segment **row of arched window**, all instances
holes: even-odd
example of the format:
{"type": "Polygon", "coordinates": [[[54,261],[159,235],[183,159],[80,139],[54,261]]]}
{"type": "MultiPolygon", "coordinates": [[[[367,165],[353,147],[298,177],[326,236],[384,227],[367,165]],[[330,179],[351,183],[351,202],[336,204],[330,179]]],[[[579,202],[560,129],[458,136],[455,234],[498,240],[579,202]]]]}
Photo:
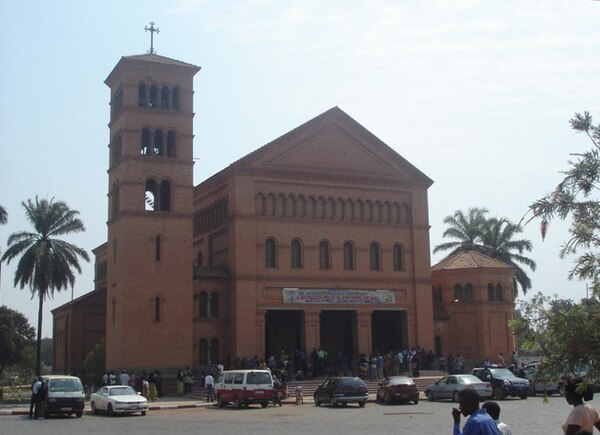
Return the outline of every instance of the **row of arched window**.
{"type": "Polygon", "coordinates": [[[150,128],[146,127],[141,130],[141,143],[140,154],[146,156],[157,156],[176,157],[176,134],[174,130],[169,130],[165,133],[161,128],[157,128],[152,131],[150,128]]]}
{"type": "MultiPolygon", "coordinates": [[[[304,248],[302,240],[298,238],[293,238],[290,244],[290,267],[294,269],[299,269],[304,268],[305,259],[304,256],[304,248]]],[[[279,268],[279,247],[276,239],[271,237],[266,239],[265,244],[265,267],[270,268],[279,268]]],[[[327,240],[320,240],[319,245],[318,263],[320,269],[332,269],[332,248],[331,243],[327,240]]],[[[346,241],[343,245],[343,270],[355,270],[357,265],[356,248],[352,241],[346,241]]],[[[381,245],[377,242],[372,242],[369,247],[369,262],[370,270],[379,271],[383,269],[382,254],[382,250],[381,245]]],[[[404,253],[403,246],[399,243],[394,243],[392,251],[392,269],[395,271],[403,271],[405,266],[404,263],[404,253]]]]}
{"type": "MultiPolygon", "coordinates": [[[[470,283],[463,285],[459,284],[455,284],[454,289],[454,302],[464,301],[467,302],[473,301],[474,297],[473,285],[470,283]]],[[[487,288],[488,292],[487,297],[488,301],[504,301],[503,288],[501,284],[496,284],[488,283],[487,288]]],[[[443,303],[442,290],[441,286],[432,287],[433,299],[433,304],[439,304],[443,303]]]]}
{"type": "Polygon", "coordinates": [[[148,84],[141,82],[138,87],[138,105],[141,107],[155,108],[176,110],[180,110],[180,88],[176,86],[171,88],[165,84],[161,86],[154,84],[148,84]]]}
{"type": "Polygon", "coordinates": [[[145,185],[145,211],[171,211],[171,184],[169,180],[162,180],[160,182],[153,178],[147,178],[145,185]]]}
{"type": "Polygon", "coordinates": [[[201,291],[198,297],[199,305],[199,318],[212,318],[219,317],[219,307],[220,303],[219,294],[216,290],[209,294],[209,293],[205,291],[201,291]]]}
{"type": "Polygon", "coordinates": [[[228,217],[228,199],[226,197],[216,201],[208,206],[202,208],[199,212],[194,215],[194,234],[198,234],[202,230],[219,222],[222,221],[228,217]]]}
{"type": "Polygon", "coordinates": [[[410,209],[408,204],[388,201],[325,197],[316,195],[298,195],[290,194],[258,193],[255,197],[255,212],[257,216],[265,216],[346,221],[399,224],[407,224],[411,223],[410,209]]]}

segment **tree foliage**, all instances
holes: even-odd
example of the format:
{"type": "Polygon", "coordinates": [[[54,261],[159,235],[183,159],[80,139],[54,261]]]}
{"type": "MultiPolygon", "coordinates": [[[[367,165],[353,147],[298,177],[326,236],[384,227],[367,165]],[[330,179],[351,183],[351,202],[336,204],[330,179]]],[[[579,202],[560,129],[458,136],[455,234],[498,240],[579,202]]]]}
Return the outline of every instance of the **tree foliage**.
{"type": "Polygon", "coordinates": [[[443,222],[449,226],[443,233],[443,237],[456,240],[438,245],[434,248],[434,252],[451,250],[450,255],[462,251],[475,250],[512,266],[515,271],[514,284],[515,292],[519,285],[524,295],[531,286],[531,280],[521,265],[525,265],[534,271],[536,267],[535,262],[522,254],[532,250],[532,244],[529,240],[516,238],[523,230],[521,225],[515,224],[506,218],[487,218],[488,209],[475,207],[469,209],[467,213],[458,210],[452,215],[446,217],[443,222]]]}
{"type": "Polygon", "coordinates": [[[600,328],[600,303],[597,298],[584,299],[579,305],[568,300],[545,296],[540,292],[528,301],[520,301],[517,308],[518,314],[517,319],[509,322],[513,333],[520,337],[522,349],[536,351],[542,355],[545,373],[553,374],[557,377],[573,375],[579,375],[583,372],[592,379],[600,379],[600,336],[597,332],[600,328]]]}
{"type": "Polygon", "coordinates": [[[21,364],[26,360],[28,350],[32,349],[34,344],[35,334],[34,328],[30,326],[26,317],[21,313],[4,306],[0,306],[0,378],[5,368],[14,365],[21,364]]]}
{"type": "Polygon", "coordinates": [[[96,379],[100,379],[105,371],[105,358],[106,352],[105,347],[105,343],[104,338],[87,354],[83,362],[83,366],[85,371],[88,375],[92,375],[96,377],[96,379]]]}
{"type": "Polygon", "coordinates": [[[89,257],[86,251],[57,237],[74,233],[85,231],[83,223],[78,217],[79,211],[71,210],[64,202],[37,198],[33,201],[29,199],[22,203],[28,220],[33,225],[35,232],[20,231],[10,235],[7,243],[8,247],[1,259],[9,264],[12,259],[21,256],[15,272],[14,285],[19,285],[21,289],[28,285],[32,293],[32,298],[38,296],[38,319],[36,357],[36,373],[41,374],[41,352],[43,305],[44,300],[49,296],[53,296],[55,290],[60,290],[69,286],[73,287],[75,282],[74,269],[81,274],[79,256],[89,262],[89,257]]]}
{"type": "Polygon", "coordinates": [[[600,202],[598,198],[598,190],[600,186],[600,124],[594,126],[592,118],[588,111],[582,114],[576,113],[570,121],[572,129],[587,136],[591,143],[591,149],[582,153],[570,153],[571,158],[568,162],[568,168],[564,173],[564,178],[553,191],[530,205],[529,210],[533,215],[527,222],[537,218],[541,220],[541,234],[544,239],[550,223],[556,218],[564,220],[570,217],[572,219],[569,231],[570,237],[561,248],[560,257],[578,254],[567,278],[571,279],[590,280],[595,294],[600,294],[600,202]]]}

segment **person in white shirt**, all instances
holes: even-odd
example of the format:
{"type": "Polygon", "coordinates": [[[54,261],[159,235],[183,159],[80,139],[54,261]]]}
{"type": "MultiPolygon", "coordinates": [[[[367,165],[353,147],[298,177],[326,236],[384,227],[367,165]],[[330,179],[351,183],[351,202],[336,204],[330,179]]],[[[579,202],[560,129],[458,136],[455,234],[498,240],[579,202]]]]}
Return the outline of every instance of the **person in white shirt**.
{"type": "Polygon", "coordinates": [[[32,386],[32,393],[30,402],[29,419],[33,418],[37,419],[39,414],[39,405],[40,399],[39,401],[38,393],[42,385],[42,377],[36,377],[32,386]]]}
{"type": "Polygon", "coordinates": [[[566,421],[562,426],[563,430],[566,435],[573,435],[582,429],[587,431],[592,434],[595,426],[600,431],[600,416],[594,407],[585,402],[593,399],[593,393],[589,385],[586,385],[582,379],[576,379],[568,381],[565,385],[565,398],[568,403],[574,407],[570,413],[566,421]]]}
{"type": "Polygon", "coordinates": [[[499,420],[500,412],[500,407],[497,402],[491,401],[486,401],[481,407],[486,410],[489,415],[493,418],[497,426],[498,432],[499,435],[512,435],[512,432],[509,426],[505,423],[499,420]]]}
{"type": "Polygon", "coordinates": [[[215,400],[214,387],[214,380],[213,376],[209,373],[205,376],[204,383],[205,381],[205,386],[207,390],[207,402],[211,402],[215,400]]]}
{"type": "Polygon", "coordinates": [[[120,375],[120,384],[125,386],[129,385],[129,376],[126,370],[124,369],[123,369],[121,374],[120,375]]]}

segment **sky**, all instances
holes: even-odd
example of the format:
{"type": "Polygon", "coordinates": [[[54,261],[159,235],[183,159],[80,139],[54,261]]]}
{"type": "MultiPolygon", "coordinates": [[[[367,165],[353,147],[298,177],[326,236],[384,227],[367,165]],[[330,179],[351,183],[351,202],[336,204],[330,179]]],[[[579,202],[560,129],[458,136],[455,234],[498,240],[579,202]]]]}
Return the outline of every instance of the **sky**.
{"type": "MultiPolygon", "coordinates": [[[[34,0],[23,2],[0,0],[0,118],[4,127],[0,139],[0,203],[8,210],[8,223],[0,228],[0,251],[5,252],[8,235],[31,228],[20,202],[36,196],[63,201],[79,212],[87,231],[65,238],[89,252],[106,241],[107,225],[109,89],[103,82],[122,56],[147,53],[151,34],[143,30],[152,20],[160,31],[153,40],[157,53],[202,67],[195,79],[194,184],[199,183],[243,156],[336,105],[435,181],[429,191],[430,247],[443,243],[444,217],[471,207],[487,207],[490,217],[506,217],[517,224],[533,202],[557,185],[571,153],[588,150],[591,142],[570,128],[569,121],[576,112],[589,111],[600,123],[600,1],[586,0],[363,0],[239,0],[54,1],[34,0]]],[[[554,222],[543,242],[536,221],[525,226],[522,237],[533,241],[533,250],[526,254],[538,263],[528,295],[539,292],[577,301],[586,295],[586,284],[566,279],[574,258],[559,259],[558,251],[568,237],[568,223],[554,222]]],[[[2,264],[1,303],[26,315],[33,326],[37,326],[37,304],[28,290],[13,286],[16,259],[9,264],[2,264]]],[[[52,336],[52,309],[93,290],[93,262],[83,263],[74,288],[59,292],[45,303],[42,336],[52,336]]],[[[432,265],[443,258],[443,253],[432,254],[432,265]]]]}

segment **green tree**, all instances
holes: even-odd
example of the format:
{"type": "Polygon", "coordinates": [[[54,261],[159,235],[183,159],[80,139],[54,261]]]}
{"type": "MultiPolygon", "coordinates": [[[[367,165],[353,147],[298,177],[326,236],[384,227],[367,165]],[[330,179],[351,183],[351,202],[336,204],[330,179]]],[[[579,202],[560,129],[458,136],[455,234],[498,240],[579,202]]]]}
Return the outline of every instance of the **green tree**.
{"type": "Polygon", "coordinates": [[[549,225],[556,218],[563,220],[571,217],[572,221],[569,231],[570,237],[559,252],[561,258],[579,253],[568,276],[569,279],[590,280],[595,294],[600,294],[600,202],[597,198],[600,180],[600,124],[594,126],[589,111],[582,114],[577,113],[570,121],[571,126],[576,132],[585,134],[591,142],[591,149],[582,153],[571,153],[572,160],[568,161],[569,168],[564,173],[564,178],[551,193],[546,195],[529,206],[532,216],[527,222],[537,218],[541,219],[541,234],[544,239],[549,225]]]}
{"type": "Polygon", "coordinates": [[[34,202],[30,199],[22,203],[28,220],[33,225],[35,232],[20,231],[10,235],[7,243],[8,247],[1,260],[8,263],[15,258],[21,256],[15,272],[14,285],[20,285],[21,290],[27,284],[32,292],[32,298],[38,296],[38,321],[36,351],[36,374],[41,373],[41,354],[43,303],[47,296],[53,296],[55,290],[59,291],[68,286],[74,287],[75,279],[73,269],[80,273],[79,256],[89,262],[89,257],[86,251],[57,237],[74,233],[85,231],[83,222],[77,217],[80,212],[70,209],[64,202],[44,199],[39,200],[37,195],[34,202]]]}
{"type": "Polygon", "coordinates": [[[531,287],[531,280],[521,265],[525,265],[534,271],[536,267],[535,262],[522,254],[531,251],[532,247],[531,241],[524,239],[516,239],[517,235],[523,232],[522,226],[514,223],[505,218],[487,218],[488,209],[475,207],[469,209],[466,214],[459,210],[452,215],[445,218],[443,222],[449,226],[443,233],[443,237],[455,239],[455,241],[443,243],[434,247],[434,252],[451,250],[450,255],[460,251],[475,250],[512,266],[515,270],[514,283],[515,293],[520,285],[523,295],[531,287]]]}
{"type": "Polygon", "coordinates": [[[105,347],[105,342],[103,338],[86,356],[83,362],[83,366],[85,371],[88,376],[92,376],[96,380],[101,379],[105,371],[105,356],[106,352],[105,347]]]}
{"type": "Polygon", "coordinates": [[[22,364],[27,352],[33,345],[35,337],[35,332],[34,328],[30,326],[28,320],[22,313],[4,306],[0,306],[0,349],[3,349],[0,353],[0,378],[6,367],[22,364]]]}

